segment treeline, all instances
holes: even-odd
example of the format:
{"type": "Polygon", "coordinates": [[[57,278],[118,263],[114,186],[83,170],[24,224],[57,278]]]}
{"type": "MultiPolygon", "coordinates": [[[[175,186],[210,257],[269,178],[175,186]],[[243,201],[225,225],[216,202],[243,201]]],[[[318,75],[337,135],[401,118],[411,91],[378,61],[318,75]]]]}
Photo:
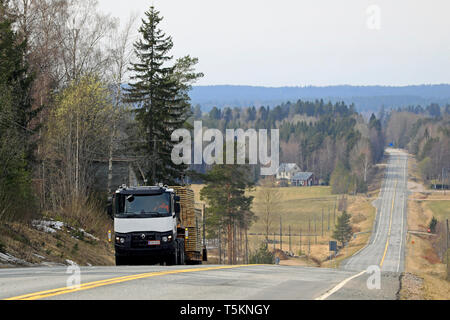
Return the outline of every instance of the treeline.
{"type": "Polygon", "coordinates": [[[423,179],[428,183],[449,185],[450,165],[450,105],[440,106],[437,104],[432,104],[426,107],[416,106],[396,110],[391,112],[387,119],[386,128],[387,139],[392,142],[398,147],[407,149],[408,151],[416,156],[423,179]]]}
{"type": "Polygon", "coordinates": [[[367,121],[355,111],[354,105],[347,105],[342,102],[333,104],[330,102],[326,103],[322,100],[308,101],[299,100],[295,103],[288,102],[273,108],[265,107],[233,108],[226,108],[222,110],[215,107],[208,113],[202,113],[198,104],[193,110],[193,117],[198,120],[202,118],[204,126],[224,130],[230,128],[246,128],[267,129],[276,128],[280,130],[280,140],[281,162],[288,162],[295,163],[304,171],[314,172],[325,184],[331,184],[335,193],[360,192],[365,192],[374,172],[373,165],[383,157],[385,144],[381,121],[374,115],[367,121]]]}
{"type": "MultiPolygon", "coordinates": [[[[323,100],[309,101],[298,100],[296,103],[287,102],[273,108],[263,106],[257,109],[255,107],[241,108],[232,108],[227,107],[222,110],[214,106],[205,118],[203,117],[204,124],[209,127],[215,127],[222,130],[228,128],[244,128],[249,127],[249,123],[254,128],[258,129],[263,128],[267,129],[278,128],[280,122],[288,118],[292,118],[297,115],[308,117],[319,117],[325,115],[346,117],[357,113],[353,105],[347,106],[342,102],[333,104],[329,101],[326,105],[323,100]]],[[[193,111],[194,117],[198,119],[202,118],[201,106],[196,105],[193,111]]]]}
{"type": "Polygon", "coordinates": [[[183,126],[190,113],[188,92],[192,85],[203,74],[195,72],[196,58],[187,56],[174,60],[170,53],[173,46],[172,38],[164,33],[159,27],[162,17],[152,6],[147,12],[140,27],[134,25],[135,17],[121,25],[119,20],[99,12],[97,0],[44,0],[38,1],[0,0],[0,164],[0,219],[28,219],[38,212],[53,212],[70,220],[74,224],[92,226],[101,214],[107,194],[112,192],[113,161],[118,158],[131,164],[139,174],[138,181],[172,183],[181,177],[186,168],[173,165],[170,159],[170,132],[183,126]],[[107,167],[108,182],[100,191],[93,187],[99,163],[107,167]],[[135,42],[130,41],[138,28],[139,36],[135,42]]]}
{"type": "Polygon", "coordinates": [[[442,107],[439,104],[433,103],[424,108],[420,105],[404,107],[405,108],[399,108],[395,111],[401,112],[400,111],[408,112],[416,114],[427,115],[431,117],[439,117],[443,115],[450,115],[450,104],[446,104],[446,105],[442,107]]]}
{"type": "Polygon", "coordinates": [[[190,94],[194,104],[201,104],[203,112],[208,112],[215,106],[221,109],[227,106],[244,107],[255,105],[267,105],[274,107],[286,101],[296,101],[297,99],[308,100],[313,100],[325,97],[333,102],[343,101],[347,104],[354,103],[358,112],[369,114],[372,112],[377,112],[382,105],[392,108],[396,108],[409,105],[426,105],[433,102],[445,104],[450,102],[448,93],[450,86],[447,84],[439,85],[426,85],[404,86],[399,87],[391,86],[355,86],[343,85],[319,87],[310,86],[300,87],[266,87],[250,86],[228,85],[194,86],[190,94]]]}

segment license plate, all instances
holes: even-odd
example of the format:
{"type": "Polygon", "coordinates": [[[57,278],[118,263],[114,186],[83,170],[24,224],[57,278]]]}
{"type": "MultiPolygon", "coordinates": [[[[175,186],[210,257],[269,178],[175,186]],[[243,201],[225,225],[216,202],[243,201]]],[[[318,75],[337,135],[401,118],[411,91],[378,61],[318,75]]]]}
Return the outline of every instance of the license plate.
{"type": "Polygon", "coordinates": [[[160,245],[160,240],[151,240],[153,241],[148,241],[148,245],[160,245]]]}

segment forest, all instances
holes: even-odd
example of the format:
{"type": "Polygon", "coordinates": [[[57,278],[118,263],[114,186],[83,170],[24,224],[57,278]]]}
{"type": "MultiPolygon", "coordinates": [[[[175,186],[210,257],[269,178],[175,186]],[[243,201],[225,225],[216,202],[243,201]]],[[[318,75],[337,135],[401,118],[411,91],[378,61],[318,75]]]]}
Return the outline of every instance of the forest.
{"type": "Polygon", "coordinates": [[[79,227],[91,229],[96,225],[105,225],[107,196],[119,186],[112,184],[117,162],[135,167],[140,183],[174,183],[186,168],[174,165],[170,160],[171,141],[170,134],[176,129],[184,126],[190,110],[188,93],[192,84],[203,74],[194,70],[198,59],[188,55],[175,59],[170,53],[174,45],[171,36],[165,34],[158,25],[163,18],[154,7],[149,7],[141,21],[136,21],[136,17],[130,16],[128,21],[121,21],[100,11],[97,0],[0,0],[0,163],[0,217],[1,221],[16,220],[28,221],[42,214],[56,215],[79,227]],[[100,187],[95,184],[100,166],[108,176],[100,187]]]}
{"type": "Polygon", "coordinates": [[[392,142],[398,147],[406,149],[412,154],[416,156],[422,177],[428,184],[435,188],[438,184],[442,187],[445,184],[448,188],[449,182],[450,160],[450,105],[448,104],[441,106],[437,104],[431,104],[425,107],[419,106],[412,106],[404,108],[400,108],[391,112],[386,118],[385,123],[387,140],[392,142]]]}
{"type": "MultiPolygon", "coordinates": [[[[113,177],[117,172],[116,163],[124,163],[137,173],[137,183],[151,185],[162,182],[169,185],[183,183],[189,178],[208,183],[201,196],[209,204],[218,225],[225,228],[230,246],[236,237],[236,226],[247,231],[255,219],[251,211],[252,198],[245,193],[261,181],[258,166],[191,166],[174,164],[171,160],[172,141],[171,132],[181,128],[192,130],[193,120],[202,120],[204,127],[223,131],[228,128],[280,129],[280,162],[296,163],[303,171],[314,172],[322,185],[330,185],[333,194],[366,193],[377,171],[376,164],[383,160],[385,147],[391,142],[417,156],[422,174],[428,183],[448,182],[450,166],[450,106],[436,103],[372,113],[368,116],[359,113],[354,103],[323,99],[303,100],[294,99],[273,106],[213,107],[207,112],[198,104],[193,106],[189,95],[195,83],[204,74],[196,70],[198,59],[187,54],[175,59],[172,54],[173,40],[159,26],[164,17],[153,7],[149,8],[139,26],[135,25],[136,17],[123,22],[99,11],[97,0],[0,0],[0,171],[0,221],[29,221],[44,214],[66,221],[75,226],[88,230],[101,229],[109,223],[105,208],[107,200],[117,185],[113,185],[113,177]],[[99,187],[95,185],[100,166],[106,167],[106,181],[99,187]],[[137,30],[138,38],[132,37],[137,30]]],[[[237,257],[229,253],[230,263],[237,257]]],[[[229,247],[231,253],[237,248],[229,247]]]]}
{"type": "Polygon", "coordinates": [[[322,100],[308,101],[299,100],[295,103],[287,102],[272,108],[268,107],[226,108],[221,110],[214,106],[209,113],[202,113],[198,104],[193,110],[193,119],[202,119],[205,127],[216,128],[223,131],[228,128],[263,128],[272,129],[276,128],[280,130],[280,162],[296,163],[304,171],[314,172],[321,180],[323,184],[331,184],[335,193],[360,192],[365,192],[374,172],[374,165],[383,157],[385,144],[381,123],[374,114],[367,120],[355,110],[354,105],[347,105],[342,102],[333,104],[322,100]]]}

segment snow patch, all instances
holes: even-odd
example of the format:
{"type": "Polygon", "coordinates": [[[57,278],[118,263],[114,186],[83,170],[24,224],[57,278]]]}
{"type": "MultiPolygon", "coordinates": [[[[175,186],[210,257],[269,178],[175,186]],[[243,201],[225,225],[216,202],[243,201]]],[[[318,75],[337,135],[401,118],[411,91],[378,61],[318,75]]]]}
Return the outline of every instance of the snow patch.
{"type": "Polygon", "coordinates": [[[68,265],[72,265],[77,266],[77,262],[76,264],[74,261],[67,259],[65,260],[68,265]]]}
{"type": "Polygon", "coordinates": [[[2,253],[0,253],[0,260],[7,263],[16,264],[27,265],[31,265],[31,264],[21,259],[15,257],[7,253],[6,254],[2,253]]]}
{"type": "Polygon", "coordinates": [[[34,253],[33,254],[34,256],[40,259],[44,260],[46,258],[38,254],[34,253]]]}
{"type": "Polygon", "coordinates": [[[33,220],[32,222],[32,226],[38,230],[41,231],[48,233],[52,233],[52,234],[57,232],[57,230],[61,230],[65,223],[58,221],[36,220],[33,220]]]}
{"type": "Polygon", "coordinates": [[[79,229],[79,231],[83,233],[83,235],[94,240],[99,241],[100,239],[91,234],[87,232],[83,229],[79,229]]]}

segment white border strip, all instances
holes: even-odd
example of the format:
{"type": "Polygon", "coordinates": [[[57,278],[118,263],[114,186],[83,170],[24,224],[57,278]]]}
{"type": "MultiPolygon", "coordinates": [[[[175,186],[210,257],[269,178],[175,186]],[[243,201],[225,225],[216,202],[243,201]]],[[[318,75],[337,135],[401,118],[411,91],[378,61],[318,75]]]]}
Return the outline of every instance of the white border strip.
{"type": "Polygon", "coordinates": [[[366,273],[366,270],[363,271],[346,279],[324,294],[314,300],[324,300],[339,290],[344,286],[350,281],[353,279],[358,277],[366,273]]]}

